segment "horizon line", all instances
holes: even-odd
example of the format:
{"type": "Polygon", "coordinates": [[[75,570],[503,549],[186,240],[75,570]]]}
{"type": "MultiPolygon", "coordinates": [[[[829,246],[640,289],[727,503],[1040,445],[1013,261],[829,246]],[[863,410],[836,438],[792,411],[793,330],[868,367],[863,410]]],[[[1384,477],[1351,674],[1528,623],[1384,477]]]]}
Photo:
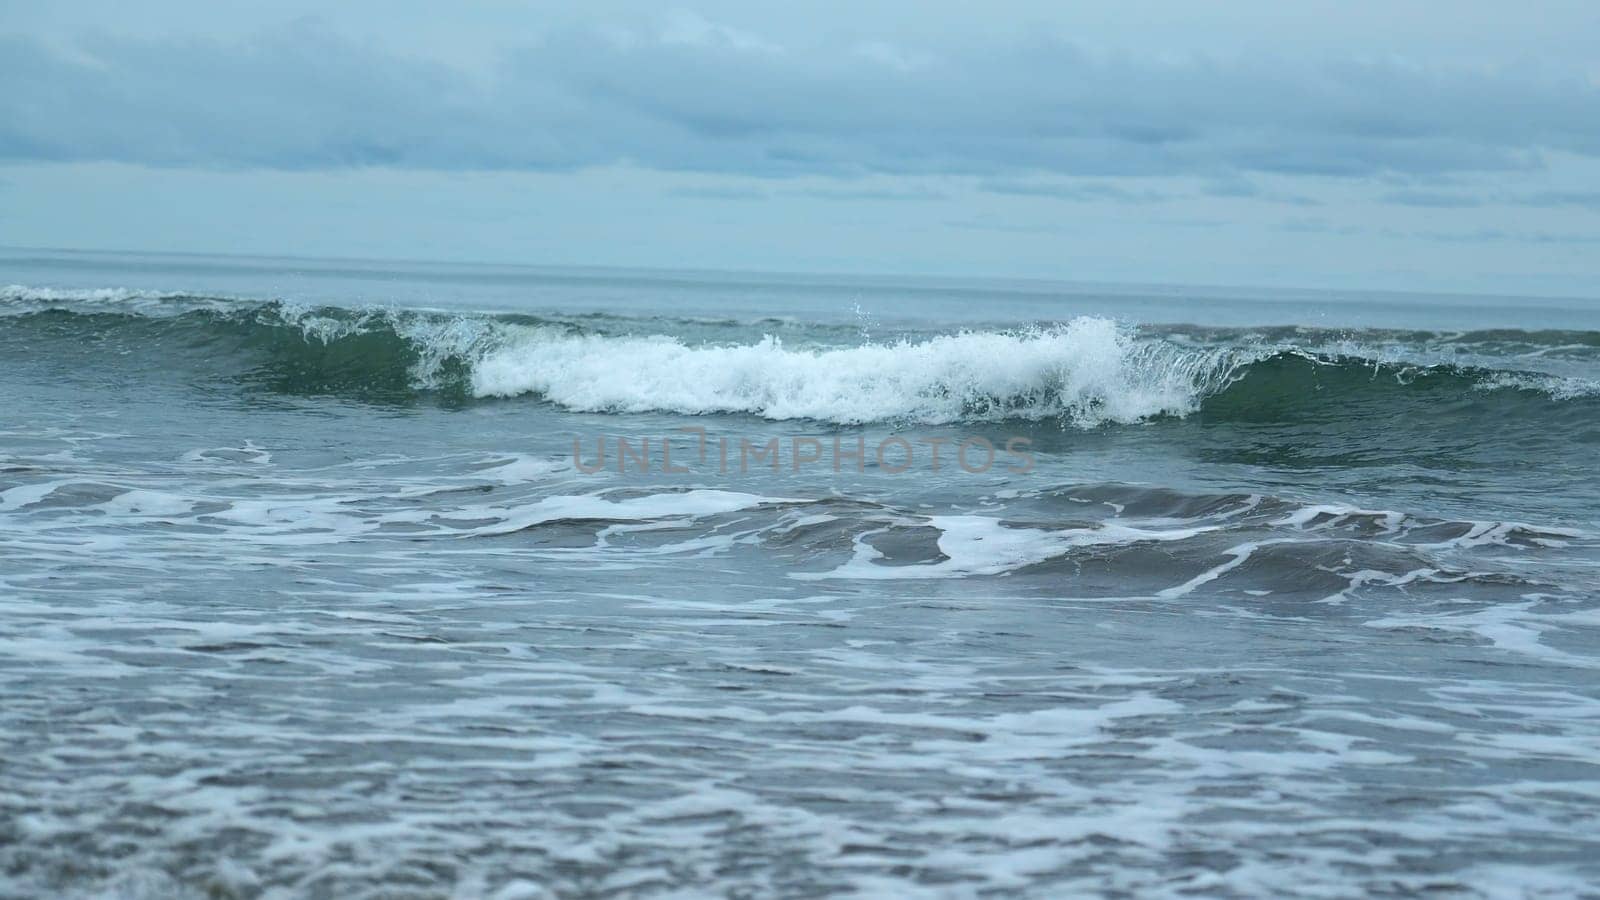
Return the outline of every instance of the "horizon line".
{"type": "Polygon", "coordinates": [[[1157,281],[1144,282],[1019,275],[844,271],[679,267],[586,263],[561,263],[420,257],[316,255],[114,248],[57,247],[0,243],[0,250],[80,255],[173,257],[323,263],[407,264],[579,272],[585,271],[687,276],[696,275],[793,278],[822,280],[869,279],[880,283],[933,282],[997,282],[1018,285],[1091,287],[1133,289],[1196,289],[1208,291],[1291,292],[1312,295],[1344,294],[1376,297],[1391,296],[1600,302],[1600,286],[1591,294],[1510,293],[1476,290],[1421,290],[1413,288],[1384,288],[1157,281]]]}

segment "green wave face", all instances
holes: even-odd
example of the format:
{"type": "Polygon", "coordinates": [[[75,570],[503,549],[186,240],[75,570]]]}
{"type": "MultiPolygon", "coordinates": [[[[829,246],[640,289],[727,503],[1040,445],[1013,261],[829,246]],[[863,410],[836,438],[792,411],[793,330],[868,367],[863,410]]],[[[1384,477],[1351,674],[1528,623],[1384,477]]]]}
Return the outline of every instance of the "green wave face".
{"type": "Polygon", "coordinates": [[[851,424],[1022,420],[1087,427],[1189,418],[1200,422],[1333,424],[1354,417],[1415,421],[1559,418],[1563,423],[1594,423],[1600,407],[1600,333],[1502,330],[1451,334],[1388,331],[1340,332],[1293,329],[1132,328],[1101,320],[1077,320],[1022,331],[910,334],[875,344],[837,328],[784,328],[784,323],[597,316],[551,317],[458,314],[416,310],[309,307],[167,295],[129,304],[126,298],[0,299],[0,349],[14,365],[125,380],[156,377],[286,396],[335,396],[365,402],[466,404],[517,397],[590,412],[735,413],[851,424]]]}

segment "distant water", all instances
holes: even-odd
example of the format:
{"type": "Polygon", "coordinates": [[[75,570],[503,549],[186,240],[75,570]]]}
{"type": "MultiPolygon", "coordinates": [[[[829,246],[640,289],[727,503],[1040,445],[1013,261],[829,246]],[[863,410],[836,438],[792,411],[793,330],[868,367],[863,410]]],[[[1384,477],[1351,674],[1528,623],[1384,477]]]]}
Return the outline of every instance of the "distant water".
{"type": "Polygon", "coordinates": [[[267,897],[990,895],[1574,896],[1600,878],[1600,302],[775,276],[62,253],[0,252],[0,397],[0,896],[267,897]]]}

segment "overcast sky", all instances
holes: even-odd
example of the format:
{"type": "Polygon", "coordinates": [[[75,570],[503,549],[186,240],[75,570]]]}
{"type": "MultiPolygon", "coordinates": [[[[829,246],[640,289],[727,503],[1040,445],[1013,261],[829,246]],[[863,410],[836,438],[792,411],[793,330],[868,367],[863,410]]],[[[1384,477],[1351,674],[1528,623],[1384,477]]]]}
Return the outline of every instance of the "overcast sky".
{"type": "Polygon", "coordinates": [[[1036,276],[1084,280],[1390,288],[1600,296],[1600,4],[1593,1],[1170,2],[941,4],[580,3],[336,3],[0,3],[0,243],[25,246],[846,272],[1036,276]]]}

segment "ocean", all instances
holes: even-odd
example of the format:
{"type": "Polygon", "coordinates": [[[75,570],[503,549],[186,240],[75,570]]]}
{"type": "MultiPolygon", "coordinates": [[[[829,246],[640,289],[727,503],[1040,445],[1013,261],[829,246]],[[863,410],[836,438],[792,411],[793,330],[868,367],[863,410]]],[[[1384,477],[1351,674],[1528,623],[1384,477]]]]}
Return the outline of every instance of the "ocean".
{"type": "Polygon", "coordinates": [[[271,897],[1040,896],[1591,896],[1600,878],[1600,309],[1597,301],[873,277],[773,275],[4,250],[0,258],[0,485],[0,895],[8,897],[271,897]]]}

